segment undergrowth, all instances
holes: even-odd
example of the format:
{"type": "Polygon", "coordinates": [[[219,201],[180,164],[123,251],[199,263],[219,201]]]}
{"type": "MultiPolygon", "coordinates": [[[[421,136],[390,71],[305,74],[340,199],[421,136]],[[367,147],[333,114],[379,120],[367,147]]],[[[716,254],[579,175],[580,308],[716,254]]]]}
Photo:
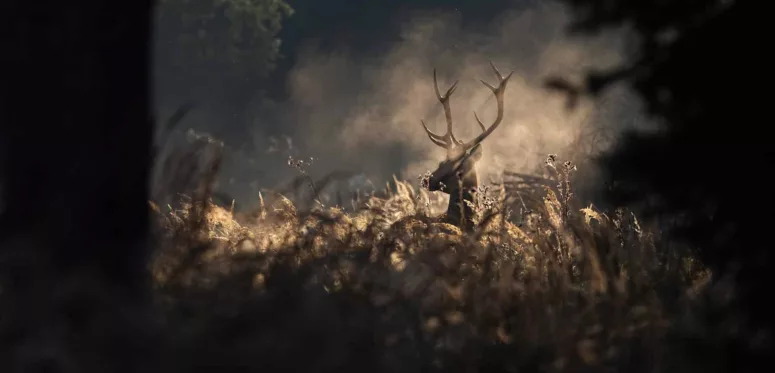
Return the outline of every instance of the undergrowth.
{"type": "Polygon", "coordinates": [[[407,182],[396,181],[389,195],[368,198],[356,211],[318,205],[310,211],[301,211],[283,195],[260,195],[261,208],[251,214],[235,214],[231,207],[212,204],[208,187],[197,196],[184,198],[177,209],[153,204],[162,234],[162,244],[152,266],[158,297],[171,332],[166,355],[189,370],[229,372],[276,371],[313,372],[348,371],[418,372],[438,371],[453,372],[615,371],[638,372],[693,370],[696,366],[671,340],[701,331],[685,328],[701,292],[710,275],[684,250],[670,245],[656,232],[647,230],[628,210],[600,211],[575,199],[569,175],[576,170],[570,163],[556,166],[553,156],[546,165],[557,170],[556,186],[541,186],[539,195],[510,195],[508,190],[481,188],[478,200],[474,202],[478,229],[469,235],[428,215],[430,193],[407,182]]]}

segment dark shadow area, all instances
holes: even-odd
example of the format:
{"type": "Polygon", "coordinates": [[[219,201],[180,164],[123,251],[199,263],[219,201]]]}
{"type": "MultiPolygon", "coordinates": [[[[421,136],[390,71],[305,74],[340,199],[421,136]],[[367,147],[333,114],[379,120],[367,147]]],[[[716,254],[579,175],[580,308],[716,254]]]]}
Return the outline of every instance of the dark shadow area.
{"type": "MultiPolygon", "coordinates": [[[[671,234],[689,244],[713,270],[715,281],[735,281],[734,303],[742,315],[745,334],[754,334],[763,327],[770,334],[774,309],[768,295],[773,264],[768,230],[773,224],[773,196],[759,183],[766,183],[766,174],[773,164],[773,151],[759,123],[766,115],[766,105],[759,105],[758,83],[764,72],[757,67],[761,54],[757,46],[743,41],[755,40],[757,33],[752,22],[745,17],[743,2],[730,1],[658,2],[643,1],[630,2],[568,0],[579,16],[574,28],[581,32],[591,32],[613,26],[628,25],[636,30],[640,40],[633,41],[634,58],[614,71],[593,73],[586,85],[590,92],[598,93],[612,83],[622,81],[630,85],[643,97],[650,113],[663,123],[656,133],[629,133],[616,148],[602,159],[608,171],[612,187],[610,196],[616,205],[638,205],[662,221],[671,234]]],[[[762,343],[772,347],[771,334],[762,343]]]]}
{"type": "MultiPolygon", "coordinates": [[[[734,310],[738,331],[726,340],[725,367],[730,370],[743,369],[738,365],[755,366],[773,351],[772,329],[773,307],[769,298],[772,257],[768,229],[773,223],[771,194],[757,186],[773,163],[773,152],[756,122],[766,117],[756,89],[763,72],[758,69],[759,48],[742,40],[753,40],[757,34],[750,20],[745,18],[743,2],[711,1],[671,3],[629,2],[625,5],[608,1],[565,1],[572,4],[581,16],[576,27],[582,31],[594,31],[610,25],[629,24],[639,33],[636,57],[616,71],[592,75],[587,86],[595,94],[612,82],[625,80],[646,99],[650,113],[664,121],[660,132],[645,134],[631,133],[610,153],[602,159],[609,171],[613,199],[617,205],[638,204],[662,221],[668,232],[696,250],[703,261],[713,270],[715,283],[733,282],[729,305],[734,310]],[[748,176],[760,181],[744,182],[748,176]]],[[[701,346],[703,342],[685,340],[688,345],[701,346]]]]}
{"type": "Polygon", "coordinates": [[[8,372],[118,372],[143,371],[151,361],[153,319],[149,318],[149,280],[146,266],[151,252],[147,234],[150,226],[147,204],[153,125],[150,107],[149,77],[151,1],[121,1],[39,2],[9,1],[0,6],[1,42],[8,52],[0,56],[0,173],[2,211],[0,217],[0,321],[0,370],[8,372]]]}

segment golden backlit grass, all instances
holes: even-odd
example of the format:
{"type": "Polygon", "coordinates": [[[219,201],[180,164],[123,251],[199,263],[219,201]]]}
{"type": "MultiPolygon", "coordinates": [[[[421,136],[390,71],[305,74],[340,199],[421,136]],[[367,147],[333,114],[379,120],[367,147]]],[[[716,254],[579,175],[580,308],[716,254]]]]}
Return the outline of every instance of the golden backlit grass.
{"type": "Polygon", "coordinates": [[[185,201],[177,211],[153,205],[162,228],[163,244],[152,267],[160,295],[177,321],[185,308],[186,319],[179,327],[190,332],[187,346],[198,351],[191,364],[222,364],[259,369],[267,364],[287,364],[290,370],[332,365],[344,370],[376,367],[388,371],[515,371],[526,369],[569,371],[609,368],[625,371],[652,371],[661,367],[669,353],[665,339],[673,318],[673,306],[704,284],[709,274],[683,251],[662,249],[659,235],[642,228],[635,216],[622,209],[607,214],[577,200],[567,188],[544,188],[539,196],[525,196],[543,202],[506,219],[510,198],[503,192],[476,206],[479,230],[469,235],[428,215],[428,192],[414,190],[409,183],[395,182],[393,193],[385,198],[371,197],[358,212],[347,212],[335,207],[321,207],[302,213],[283,195],[261,196],[261,209],[250,214],[234,214],[229,207],[217,206],[205,198],[185,201]],[[232,335],[220,334],[217,324],[222,327],[236,320],[243,326],[232,335]],[[312,355],[306,340],[312,334],[319,350],[312,355]],[[219,347],[202,341],[217,338],[219,347]]]}

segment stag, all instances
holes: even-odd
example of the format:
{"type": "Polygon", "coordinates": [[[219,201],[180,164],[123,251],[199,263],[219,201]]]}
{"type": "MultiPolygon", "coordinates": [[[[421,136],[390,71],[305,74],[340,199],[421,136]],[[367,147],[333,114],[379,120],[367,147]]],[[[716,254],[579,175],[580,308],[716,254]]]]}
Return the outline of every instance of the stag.
{"type": "Polygon", "coordinates": [[[450,105],[450,98],[457,86],[458,80],[442,95],[439,90],[436,69],[432,70],[435,93],[444,110],[446,122],[446,134],[440,135],[433,132],[429,129],[425,122],[421,120],[422,125],[432,143],[446,150],[446,157],[432,173],[427,186],[429,191],[441,191],[450,195],[447,211],[442,221],[459,227],[464,231],[469,231],[474,228],[472,218],[474,211],[465,201],[473,202],[475,193],[479,186],[479,179],[476,168],[476,164],[482,157],[482,142],[495,131],[502,121],[504,112],[504,95],[507,84],[514,71],[504,77],[494,64],[490,62],[491,67],[499,81],[497,86],[493,86],[484,81],[480,81],[492,91],[496,99],[497,107],[497,116],[491,125],[487,128],[474,111],[474,117],[483,132],[468,142],[459,141],[454,135],[452,130],[453,124],[450,105]]]}

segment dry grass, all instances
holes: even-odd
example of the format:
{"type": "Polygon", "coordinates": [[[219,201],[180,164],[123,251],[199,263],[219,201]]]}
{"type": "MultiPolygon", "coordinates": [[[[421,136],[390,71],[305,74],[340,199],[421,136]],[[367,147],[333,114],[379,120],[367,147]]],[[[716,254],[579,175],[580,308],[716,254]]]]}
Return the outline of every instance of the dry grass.
{"type": "Polygon", "coordinates": [[[573,168],[568,163],[558,175],[558,187],[540,187],[540,195],[511,195],[501,190],[475,204],[479,229],[470,236],[429,216],[429,194],[397,180],[392,193],[384,198],[370,197],[357,212],[321,206],[308,212],[298,211],[292,202],[280,195],[262,197],[260,211],[237,216],[227,207],[213,205],[208,199],[184,200],[180,209],[163,211],[154,205],[165,236],[153,268],[160,298],[173,329],[181,331],[168,354],[185,360],[192,369],[216,368],[220,371],[356,371],[424,372],[437,370],[474,372],[557,371],[598,371],[602,369],[633,372],[662,370],[675,366],[674,351],[668,337],[679,314],[686,318],[687,307],[678,307],[699,292],[709,275],[683,250],[667,250],[659,235],[642,228],[635,216],[622,209],[608,214],[575,200],[568,176],[573,168]]]}

